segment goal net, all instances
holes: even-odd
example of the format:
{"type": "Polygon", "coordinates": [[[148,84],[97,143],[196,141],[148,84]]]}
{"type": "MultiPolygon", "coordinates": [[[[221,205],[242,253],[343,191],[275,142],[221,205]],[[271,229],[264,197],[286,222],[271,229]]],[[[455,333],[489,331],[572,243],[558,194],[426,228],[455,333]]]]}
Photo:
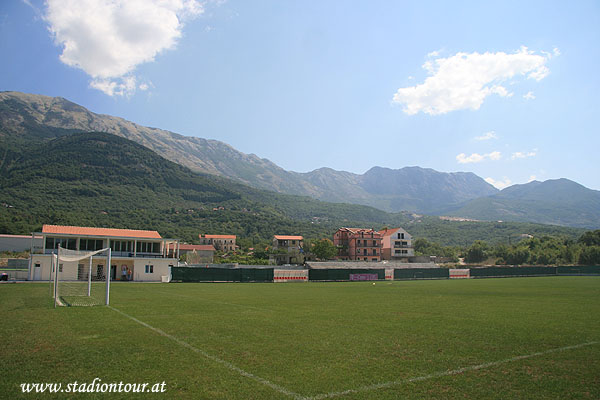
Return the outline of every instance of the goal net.
{"type": "Polygon", "coordinates": [[[111,248],[106,248],[94,251],[80,251],[70,250],[59,247],[57,254],[53,255],[54,287],[54,294],[55,306],[88,306],[109,304],[110,280],[111,248]]]}

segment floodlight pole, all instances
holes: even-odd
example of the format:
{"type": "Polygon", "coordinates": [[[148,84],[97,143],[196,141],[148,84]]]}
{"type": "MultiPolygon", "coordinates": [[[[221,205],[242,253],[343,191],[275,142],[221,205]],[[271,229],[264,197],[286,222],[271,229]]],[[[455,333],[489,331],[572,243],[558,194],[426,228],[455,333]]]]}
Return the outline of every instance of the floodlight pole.
{"type": "Polygon", "coordinates": [[[91,296],[91,292],[92,270],[93,265],[92,259],[93,261],[93,256],[90,256],[89,268],[88,273],[88,292],[87,296],[89,297],[91,296]]]}
{"type": "Polygon", "coordinates": [[[109,305],[109,297],[110,287],[111,267],[111,248],[108,248],[107,267],[106,288],[106,305],[109,305]]]}

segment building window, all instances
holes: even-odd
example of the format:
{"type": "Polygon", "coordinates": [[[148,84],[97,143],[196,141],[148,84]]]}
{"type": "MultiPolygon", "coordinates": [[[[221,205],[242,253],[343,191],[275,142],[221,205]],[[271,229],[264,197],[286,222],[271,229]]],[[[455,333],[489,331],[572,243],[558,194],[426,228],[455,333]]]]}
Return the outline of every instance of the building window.
{"type": "Polygon", "coordinates": [[[373,240],[373,246],[376,247],[377,247],[377,241],[375,240],[373,240]]]}
{"type": "Polygon", "coordinates": [[[59,246],[65,249],[76,250],[76,239],[74,238],[59,238],[47,237],[46,240],[46,249],[58,249],[58,245],[59,246]]]}
{"type": "Polygon", "coordinates": [[[160,253],[160,243],[156,242],[137,242],[136,251],[142,253],[160,253]]]}
{"type": "Polygon", "coordinates": [[[371,255],[377,255],[377,253],[376,249],[373,249],[372,253],[374,253],[371,255]]]}
{"type": "Polygon", "coordinates": [[[145,273],[153,273],[153,265],[145,265],[145,273]]]}
{"type": "Polygon", "coordinates": [[[115,240],[111,241],[111,246],[110,246],[112,251],[121,252],[131,252],[133,247],[131,241],[122,241],[115,240]]]}
{"type": "Polygon", "coordinates": [[[87,239],[80,239],[80,250],[94,251],[99,250],[103,248],[103,240],[87,239]]]}

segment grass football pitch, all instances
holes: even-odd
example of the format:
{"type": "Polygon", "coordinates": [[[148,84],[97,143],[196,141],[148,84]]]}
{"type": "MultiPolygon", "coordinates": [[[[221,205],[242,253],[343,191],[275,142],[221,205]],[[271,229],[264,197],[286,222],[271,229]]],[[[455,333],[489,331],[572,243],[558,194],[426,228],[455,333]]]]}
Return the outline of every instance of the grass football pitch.
{"type": "Polygon", "coordinates": [[[600,277],[548,277],[528,278],[377,282],[301,283],[169,284],[112,283],[111,306],[53,308],[48,283],[0,284],[0,398],[165,398],[188,399],[381,399],[465,398],[470,399],[600,398],[600,277]],[[90,383],[97,377],[101,383],[164,383],[164,393],[58,393],[22,393],[21,385],[27,383],[90,383]]]}

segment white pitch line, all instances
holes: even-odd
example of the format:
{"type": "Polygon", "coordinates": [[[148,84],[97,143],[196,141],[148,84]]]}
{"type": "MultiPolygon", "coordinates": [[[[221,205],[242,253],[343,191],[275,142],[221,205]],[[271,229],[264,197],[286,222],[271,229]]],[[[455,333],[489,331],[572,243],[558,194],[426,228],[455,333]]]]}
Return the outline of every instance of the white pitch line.
{"type": "Polygon", "coordinates": [[[444,377],[487,368],[503,364],[557,352],[575,349],[600,343],[596,341],[552,349],[546,351],[513,357],[508,359],[471,366],[461,368],[449,371],[445,371],[422,376],[376,384],[361,387],[338,392],[333,392],[305,398],[304,400],[318,400],[342,396],[355,393],[371,391],[409,383],[427,380],[434,378],[444,377]]]}
{"type": "Polygon", "coordinates": [[[180,339],[148,324],[115,308],[111,306],[107,307],[134,321],[147,328],[152,330],[160,335],[170,339],[182,346],[195,352],[210,360],[220,364],[231,370],[236,372],[243,376],[267,386],[280,393],[298,400],[305,400],[304,396],[288,390],[268,380],[255,375],[244,370],[236,366],[229,362],[212,355],[180,339]]]}

